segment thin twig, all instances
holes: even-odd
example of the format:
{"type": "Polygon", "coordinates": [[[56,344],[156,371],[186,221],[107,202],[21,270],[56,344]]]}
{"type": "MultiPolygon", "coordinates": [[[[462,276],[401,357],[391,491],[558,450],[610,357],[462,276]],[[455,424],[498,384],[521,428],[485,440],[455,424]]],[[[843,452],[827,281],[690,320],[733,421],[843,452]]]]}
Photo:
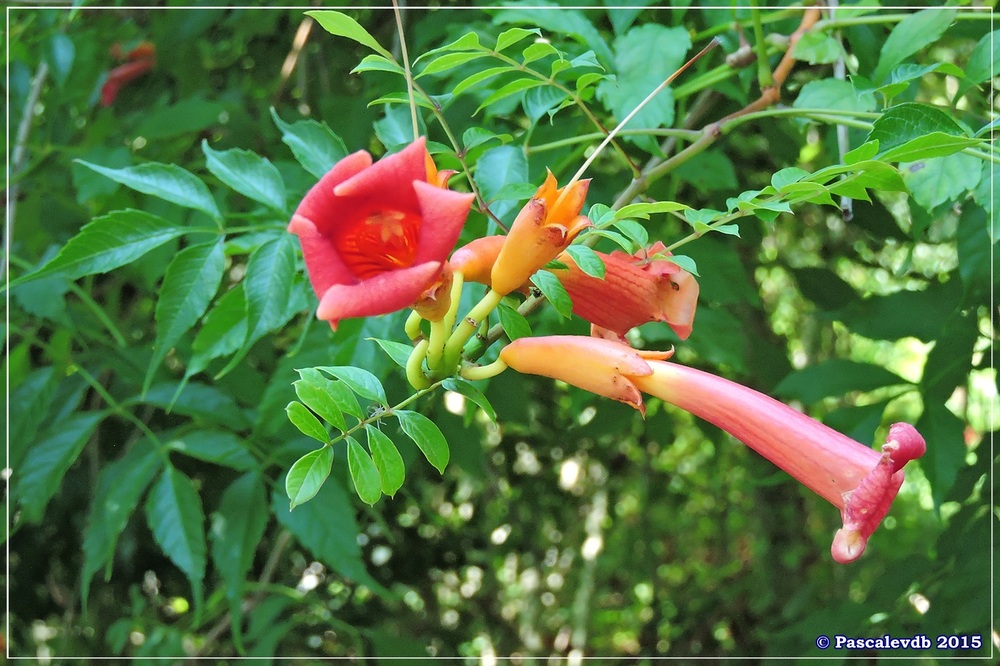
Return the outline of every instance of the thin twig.
{"type": "Polygon", "coordinates": [[[289,81],[298,64],[300,57],[309,38],[314,21],[311,17],[306,16],[300,24],[294,36],[291,48],[284,61],[281,68],[279,85],[272,98],[272,105],[277,105],[283,95],[289,81]]]}
{"type": "MultiPolygon", "coordinates": [[[[834,78],[846,82],[846,65],[844,55],[842,33],[838,28],[834,32],[834,37],[839,45],[840,51],[836,60],[833,65],[834,78]]],[[[838,124],[835,129],[837,141],[839,161],[843,163],[845,154],[850,150],[848,129],[846,125],[838,124]]],[[[843,219],[850,222],[853,218],[853,200],[845,194],[840,197],[840,207],[843,219]]],[[[835,16],[840,0],[828,0],[830,20],[835,20],[835,16]]],[[[841,179],[846,178],[846,174],[842,174],[841,179]]]]}
{"type": "MultiPolygon", "coordinates": [[[[279,534],[257,581],[257,588],[265,588],[273,577],[278,564],[291,540],[292,536],[288,530],[282,530],[279,534]]],[[[206,633],[204,642],[193,657],[205,655],[217,640],[229,630],[232,622],[231,613],[227,611],[219,621],[206,633]]],[[[263,589],[258,589],[254,596],[244,603],[243,608],[244,616],[260,603],[264,598],[267,592],[263,589]]]]}
{"type": "Polygon", "coordinates": [[[31,87],[22,112],[22,117],[17,130],[14,147],[11,154],[10,177],[6,194],[8,210],[4,251],[0,261],[0,274],[6,274],[7,261],[11,248],[15,222],[17,201],[20,188],[19,177],[23,169],[27,154],[27,144],[33,124],[36,107],[49,71],[47,62],[43,60],[39,65],[33,78],[31,87]]]}
{"type": "Polygon", "coordinates": [[[410,109],[414,141],[419,136],[419,128],[414,93],[413,80],[404,32],[403,23],[398,0],[392,0],[393,9],[397,28],[403,63],[405,80],[406,80],[410,109]]]}
{"type": "Polygon", "coordinates": [[[722,135],[723,123],[771,106],[780,100],[780,90],[795,63],[794,48],[798,41],[820,18],[819,8],[810,8],[805,11],[799,26],[789,39],[788,49],[780,62],[773,72],[773,85],[762,90],[760,97],[739,110],[703,127],[700,138],[683,150],[667,160],[655,165],[647,165],[641,177],[634,180],[622,193],[610,208],[616,210],[629,203],[652,183],[710,146],[722,135]]]}

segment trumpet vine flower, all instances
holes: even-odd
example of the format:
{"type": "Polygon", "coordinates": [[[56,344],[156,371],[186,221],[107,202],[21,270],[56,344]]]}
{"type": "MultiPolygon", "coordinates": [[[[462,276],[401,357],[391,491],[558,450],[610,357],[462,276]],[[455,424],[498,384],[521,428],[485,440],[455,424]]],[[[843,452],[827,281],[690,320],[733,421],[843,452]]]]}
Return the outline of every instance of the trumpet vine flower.
{"type": "Polygon", "coordinates": [[[320,301],[317,316],[335,326],[343,318],[385,314],[413,305],[441,279],[445,261],[462,229],[474,196],[444,189],[449,172],[438,172],[426,150],[423,136],[399,152],[374,163],[368,151],[358,151],[339,161],[302,199],[287,229],[300,238],[311,284],[320,301]]]}
{"type": "Polygon", "coordinates": [[[592,277],[579,268],[567,252],[557,258],[569,268],[552,271],[560,280],[573,302],[573,311],[584,319],[601,328],[613,331],[620,337],[633,327],[652,321],[665,321],[683,341],[691,334],[699,290],[698,283],[692,275],[668,260],[651,258],[667,251],[660,241],[632,256],[623,252],[597,253],[605,263],[605,275],[603,279],[592,277]]]}
{"type": "Polygon", "coordinates": [[[590,221],[580,214],[589,186],[589,180],[577,181],[563,188],[557,188],[555,177],[549,172],[545,181],[516,217],[492,267],[490,281],[492,289],[500,294],[505,295],[522,287],[536,271],[544,266],[562,252],[583,229],[591,225],[590,221]]]}
{"type": "Polygon", "coordinates": [[[501,350],[500,359],[509,367],[521,373],[540,375],[560,380],[593,393],[625,403],[645,413],[645,409],[641,394],[635,380],[639,377],[651,375],[652,371],[645,358],[664,359],[671,357],[672,352],[639,352],[621,343],[593,337],[566,335],[519,338],[501,350]]]}
{"type": "Polygon", "coordinates": [[[902,422],[892,425],[881,451],[874,450],[757,391],[708,373],[662,360],[647,360],[625,345],[611,340],[570,336],[548,338],[520,338],[501,351],[501,359],[517,371],[551,377],[641,408],[640,391],[652,395],[717,425],[778,466],[839,509],[844,526],[836,532],[830,551],[835,561],[842,563],[852,562],[863,554],[868,540],[887,513],[904,480],[903,465],[927,451],[925,441],[913,427],[902,422]]]}
{"type": "Polygon", "coordinates": [[[141,76],[152,69],[156,63],[156,48],[151,42],[143,42],[126,54],[122,53],[121,45],[117,43],[112,46],[111,54],[118,59],[128,61],[108,72],[107,77],[101,89],[100,101],[102,106],[107,107],[114,103],[121,88],[131,81],[141,76]]]}

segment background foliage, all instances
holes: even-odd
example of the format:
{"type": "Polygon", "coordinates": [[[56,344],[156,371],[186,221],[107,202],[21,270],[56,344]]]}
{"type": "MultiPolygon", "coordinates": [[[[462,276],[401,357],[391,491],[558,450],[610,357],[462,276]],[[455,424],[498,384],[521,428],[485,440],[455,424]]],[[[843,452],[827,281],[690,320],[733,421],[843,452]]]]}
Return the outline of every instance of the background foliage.
{"type": "MultiPolygon", "coordinates": [[[[619,208],[640,193],[650,201],[679,201],[697,212],[650,215],[616,227],[625,237],[692,241],[675,250],[700,274],[701,298],[693,335],[682,344],[660,323],[640,328],[636,345],[677,346],[678,359],[783,398],[866,444],[881,440],[890,421],[913,421],[930,445],[862,561],[842,568],[828,557],[837,511],[717,429],[653,401],[644,421],[631,409],[545,380],[506,373],[481,386],[497,414],[436,392],[408,407],[436,422],[450,445],[450,463],[440,475],[390,419],[381,426],[405,460],[406,477],[393,498],[358,500],[345,448],[336,448],[330,477],[315,498],[289,511],[283,474],[315,445],[285,414],[304,382],[337,382],[296,369],[348,365],[370,371],[392,405],[410,395],[400,371],[370,338],[404,342],[400,315],[344,322],[335,334],[313,317],[316,303],[285,225],[300,196],[342,155],[363,148],[379,155],[412,139],[403,81],[388,60],[288,9],[13,9],[9,14],[9,268],[9,505],[8,648],[12,656],[389,655],[818,655],[816,635],[979,634],[982,650],[928,650],[930,656],[990,654],[992,448],[997,381],[991,362],[996,157],[988,155],[997,113],[989,14],[959,7],[918,12],[846,5],[809,28],[795,46],[796,67],[782,76],[782,100],[714,125],[759,98],[761,71],[741,48],[737,24],[774,68],[803,18],[803,9],[644,8],[626,9],[437,8],[406,11],[406,34],[421,88],[435,101],[420,111],[439,162],[471,176],[479,196],[464,241],[507,223],[550,168],[564,182],[606,131],[711,36],[724,43],[637,116],[617,145],[594,162],[589,203],[619,208]],[[156,66],[103,107],[98,103],[116,42],[126,50],[145,40],[156,46],[156,66]],[[840,214],[844,194],[853,197],[853,215],[840,214]],[[641,168],[648,177],[645,192],[632,181],[641,168]]],[[[391,11],[349,11],[390,56],[399,50],[391,11]]],[[[529,318],[534,334],[588,330],[545,306],[529,318]]],[[[344,413],[378,418],[380,397],[371,384],[344,413]]]]}

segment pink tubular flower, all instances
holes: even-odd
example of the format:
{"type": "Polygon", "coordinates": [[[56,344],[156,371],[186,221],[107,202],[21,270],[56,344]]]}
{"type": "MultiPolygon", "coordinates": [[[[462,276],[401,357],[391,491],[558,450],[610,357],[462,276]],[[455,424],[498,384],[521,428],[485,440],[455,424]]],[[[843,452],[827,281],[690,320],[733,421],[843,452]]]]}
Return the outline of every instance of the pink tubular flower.
{"type": "Polygon", "coordinates": [[[747,387],[704,372],[661,360],[644,360],[639,353],[616,341],[576,336],[558,336],[554,338],[520,338],[501,351],[501,358],[517,371],[552,377],[641,408],[641,397],[637,400],[635,391],[645,392],[701,417],[736,437],[841,510],[843,527],[837,531],[830,550],[835,561],[846,564],[862,556],[868,540],[887,513],[904,479],[903,465],[927,451],[925,441],[913,427],[904,423],[894,423],[880,452],[863,445],[772,398],[747,387]]]}
{"type": "Polygon", "coordinates": [[[640,392],[635,382],[636,378],[653,374],[646,358],[665,359],[671,356],[673,352],[639,352],[623,344],[593,337],[567,335],[518,338],[499,352],[501,360],[518,372],[554,378],[583,389],[630,405],[644,413],[645,409],[640,392]]]}
{"type": "Polygon", "coordinates": [[[305,195],[287,228],[300,239],[310,280],[320,302],[317,316],[335,326],[343,318],[386,314],[412,305],[439,280],[447,256],[459,235],[475,196],[443,189],[449,172],[438,173],[425,148],[425,139],[421,137],[404,149],[373,164],[370,154],[361,150],[342,159],[305,195]]]}
{"type": "Polygon", "coordinates": [[[554,270],[572,299],[574,312],[596,326],[613,331],[621,337],[631,328],[652,321],[667,322],[682,340],[691,334],[699,290],[698,284],[693,276],[668,260],[648,258],[667,251],[660,241],[632,256],[618,250],[609,254],[597,253],[605,263],[605,279],[592,277],[581,270],[567,252],[557,258],[568,266],[568,270],[554,270]]]}

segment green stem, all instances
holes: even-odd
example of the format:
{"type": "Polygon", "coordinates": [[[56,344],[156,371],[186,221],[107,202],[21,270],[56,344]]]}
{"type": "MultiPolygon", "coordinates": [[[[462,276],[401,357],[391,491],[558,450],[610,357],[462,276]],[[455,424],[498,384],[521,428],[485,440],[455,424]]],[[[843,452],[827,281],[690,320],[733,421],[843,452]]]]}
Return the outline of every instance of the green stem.
{"type": "Polygon", "coordinates": [[[755,42],[754,46],[757,54],[758,74],[758,82],[762,90],[772,86],[774,82],[768,59],[767,46],[765,41],[758,0],[751,0],[751,12],[755,42]]]}
{"type": "Polygon", "coordinates": [[[408,317],[404,325],[404,330],[411,341],[415,342],[423,338],[423,335],[420,329],[420,325],[423,319],[419,313],[414,309],[408,317]]]}
{"type": "Polygon", "coordinates": [[[464,286],[464,275],[460,272],[456,271],[453,275],[450,306],[444,318],[444,323],[446,331],[451,331],[454,327],[457,320],[458,307],[460,307],[461,297],[464,286]]]}
{"type": "Polygon", "coordinates": [[[408,381],[413,388],[420,390],[426,389],[431,383],[424,374],[422,368],[423,362],[426,356],[430,343],[429,339],[423,339],[416,345],[408,358],[406,366],[406,376],[408,381]]]}
{"type": "Polygon", "coordinates": [[[109,407],[113,413],[129,421],[147,437],[156,447],[161,456],[167,459],[168,454],[163,443],[155,433],[140,419],[119,402],[104,388],[102,384],[80,365],[73,363],[70,368],[78,373],[104,401],[109,407]]]}
{"type": "Polygon", "coordinates": [[[499,358],[495,361],[485,366],[481,366],[470,364],[465,365],[460,372],[460,376],[465,379],[472,381],[488,379],[497,375],[507,369],[507,364],[499,358]]]}
{"type": "MultiPolygon", "coordinates": [[[[529,155],[556,149],[567,146],[591,142],[604,136],[599,133],[589,133],[530,147],[526,150],[529,155]]],[[[697,130],[677,129],[646,129],[642,130],[624,130],[618,133],[621,135],[674,137],[692,140],[696,139],[701,134],[697,130]]]]}
{"type": "MultiPolygon", "coordinates": [[[[821,20],[813,26],[813,30],[822,31],[849,26],[899,22],[913,15],[911,13],[898,13],[894,14],[878,14],[821,20]]],[[[982,11],[969,11],[970,7],[958,12],[954,20],[990,20],[991,14],[987,7],[981,7],[982,11]]]]}
{"type": "Polygon", "coordinates": [[[458,325],[445,345],[445,361],[449,367],[457,366],[460,357],[465,344],[474,334],[480,325],[499,304],[503,296],[491,288],[483,298],[466,316],[458,325]]]}
{"type": "Polygon", "coordinates": [[[443,369],[442,362],[449,333],[451,329],[445,325],[444,320],[430,321],[430,332],[429,345],[427,351],[427,362],[430,372],[435,375],[440,375],[443,369]]]}
{"type": "MultiPolygon", "coordinates": [[[[733,22],[722,22],[710,28],[706,29],[691,36],[691,42],[696,43],[732,31],[733,27],[733,22]]],[[[778,22],[793,17],[801,16],[802,10],[801,6],[790,7],[775,11],[766,15],[761,18],[761,23],[765,24],[778,22]]],[[[736,22],[743,27],[747,27],[751,21],[749,18],[736,22]]],[[[710,9],[715,9],[719,11],[724,11],[729,8],[719,7],[710,9]]]]}

